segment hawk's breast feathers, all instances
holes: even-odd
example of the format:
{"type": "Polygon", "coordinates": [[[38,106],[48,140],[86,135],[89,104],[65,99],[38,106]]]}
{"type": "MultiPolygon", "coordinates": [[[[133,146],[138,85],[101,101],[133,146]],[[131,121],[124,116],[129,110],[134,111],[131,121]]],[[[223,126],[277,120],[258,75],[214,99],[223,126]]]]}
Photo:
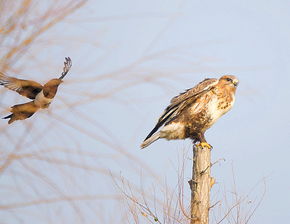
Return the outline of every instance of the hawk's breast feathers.
{"type": "MultiPolygon", "coordinates": [[[[218,83],[218,79],[205,79],[197,85],[195,87],[188,89],[184,92],[172,98],[170,102],[171,103],[165,110],[158,120],[157,124],[154,128],[145,139],[145,140],[152,136],[163,124],[167,124],[179,115],[189,104],[189,102],[193,102],[201,95],[208,91],[215,85],[218,83]]],[[[199,105],[194,105],[197,106],[199,105]]]]}

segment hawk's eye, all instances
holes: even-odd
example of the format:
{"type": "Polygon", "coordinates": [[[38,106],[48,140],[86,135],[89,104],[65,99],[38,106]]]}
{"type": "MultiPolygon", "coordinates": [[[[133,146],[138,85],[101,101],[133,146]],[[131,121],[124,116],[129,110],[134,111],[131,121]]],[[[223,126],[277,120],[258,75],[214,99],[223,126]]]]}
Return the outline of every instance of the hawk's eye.
{"type": "Polygon", "coordinates": [[[227,81],[232,82],[232,79],[230,78],[226,78],[227,81]]]}

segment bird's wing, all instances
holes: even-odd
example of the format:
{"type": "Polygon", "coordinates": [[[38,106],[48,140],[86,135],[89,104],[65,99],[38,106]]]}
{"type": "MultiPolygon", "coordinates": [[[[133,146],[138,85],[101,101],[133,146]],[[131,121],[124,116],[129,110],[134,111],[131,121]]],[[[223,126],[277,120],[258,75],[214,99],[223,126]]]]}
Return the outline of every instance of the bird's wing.
{"type": "Polygon", "coordinates": [[[19,94],[31,99],[34,99],[38,93],[42,90],[43,86],[40,84],[34,81],[30,80],[25,80],[19,79],[12,77],[7,76],[1,72],[0,73],[0,85],[2,85],[7,88],[14,91],[18,92],[19,94]]]}
{"type": "Polygon", "coordinates": [[[34,101],[32,101],[27,103],[15,105],[11,107],[11,112],[13,113],[3,118],[4,119],[9,119],[8,124],[10,124],[15,121],[18,120],[22,120],[26,119],[30,117],[38,110],[39,110],[39,107],[35,105],[34,101]]]}
{"type": "Polygon", "coordinates": [[[177,104],[187,99],[200,94],[200,93],[204,92],[208,90],[212,87],[218,83],[218,80],[213,78],[212,79],[206,78],[208,79],[205,79],[194,87],[186,90],[185,92],[181,93],[177,96],[176,96],[170,101],[171,105],[177,104]]]}
{"type": "Polygon", "coordinates": [[[177,96],[171,99],[170,103],[171,103],[165,110],[158,120],[157,124],[145,139],[145,140],[152,136],[162,125],[167,123],[171,121],[177,116],[179,115],[181,111],[189,105],[196,100],[196,98],[202,94],[203,94],[208,91],[219,82],[218,81],[217,79],[205,79],[194,87],[190,89],[189,89],[177,96]]]}
{"type": "Polygon", "coordinates": [[[71,61],[70,57],[66,57],[65,59],[63,71],[59,79],[63,79],[66,75],[70,69],[72,65],[72,61],[71,61]]]}

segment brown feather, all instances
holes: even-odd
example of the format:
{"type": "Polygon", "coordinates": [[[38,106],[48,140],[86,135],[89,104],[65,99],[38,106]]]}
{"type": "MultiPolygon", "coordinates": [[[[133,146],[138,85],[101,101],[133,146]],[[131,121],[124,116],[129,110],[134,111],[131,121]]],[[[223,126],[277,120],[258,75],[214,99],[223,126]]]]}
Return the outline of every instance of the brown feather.
{"type": "Polygon", "coordinates": [[[192,102],[194,102],[197,97],[202,94],[208,91],[217,83],[217,79],[205,79],[194,87],[190,89],[189,89],[175,97],[171,99],[170,103],[171,103],[165,110],[158,120],[157,124],[145,139],[145,140],[151,137],[161,126],[165,124],[165,125],[174,120],[181,112],[183,110],[192,102]]]}
{"type": "Polygon", "coordinates": [[[21,95],[26,97],[30,99],[35,99],[36,95],[42,90],[43,86],[40,84],[34,81],[30,80],[25,80],[7,76],[1,72],[0,73],[0,84],[9,89],[15,91],[21,95]]]}
{"type": "Polygon", "coordinates": [[[40,107],[35,106],[34,102],[33,101],[26,103],[22,104],[18,104],[11,107],[11,112],[13,113],[3,118],[6,119],[10,118],[11,119],[7,122],[10,124],[15,121],[18,120],[23,120],[28,118],[32,116],[39,108],[40,107]]]}
{"type": "Polygon", "coordinates": [[[51,99],[54,98],[57,92],[58,87],[63,81],[59,79],[53,79],[51,80],[45,84],[43,88],[43,92],[44,96],[51,99]]]}

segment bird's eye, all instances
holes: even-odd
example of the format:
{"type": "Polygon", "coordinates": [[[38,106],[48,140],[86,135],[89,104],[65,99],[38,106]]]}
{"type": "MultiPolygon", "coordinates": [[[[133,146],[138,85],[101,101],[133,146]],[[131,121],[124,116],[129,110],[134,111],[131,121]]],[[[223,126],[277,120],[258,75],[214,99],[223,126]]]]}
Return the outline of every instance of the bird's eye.
{"type": "Polygon", "coordinates": [[[225,79],[230,82],[233,80],[230,78],[225,79]]]}

